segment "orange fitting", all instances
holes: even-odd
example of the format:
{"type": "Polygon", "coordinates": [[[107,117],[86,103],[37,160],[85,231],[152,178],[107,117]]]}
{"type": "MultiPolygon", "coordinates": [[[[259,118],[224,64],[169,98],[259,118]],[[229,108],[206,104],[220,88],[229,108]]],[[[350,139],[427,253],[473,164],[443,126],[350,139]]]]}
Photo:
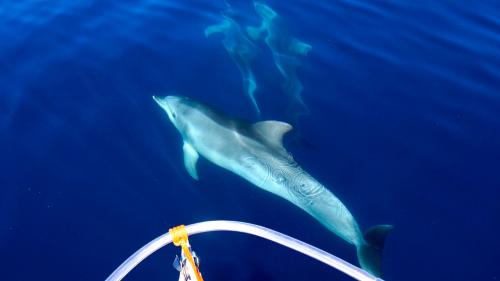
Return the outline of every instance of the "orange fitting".
{"type": "Polygon", "coordinates": [[[169,229],[169,233],[171,234],[172,238],[172,240],[175,246],[182,246],[187,244],[188,239],[188,235],[186,229],[184,225],[180,225],[169,229]]]}
{"type": "Polygon", "coordinates": [[[199,270],[194,261],[194,259],[188,247],[188,236],[187,231],[184,225],[179,225],[179,226],[169,229],[169,232],[172,237],[172,240],[175,246],[181,246],[182,250],[188,261],[194,270],[196,276],[195,276],[197,281],[203,281],[203,279],[199,270]]]}

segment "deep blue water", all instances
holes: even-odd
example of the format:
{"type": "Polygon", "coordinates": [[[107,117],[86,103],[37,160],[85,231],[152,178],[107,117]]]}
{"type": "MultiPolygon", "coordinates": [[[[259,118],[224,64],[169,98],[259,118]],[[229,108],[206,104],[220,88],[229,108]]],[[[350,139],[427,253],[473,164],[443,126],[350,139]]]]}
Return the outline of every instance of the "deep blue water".
{"type": "MultiPolygon", "coordinates": [[[[325,229],[311,217],[284,200],[256,188],[240,178],[204,160],[199,163],[200,182],[194,182],[183,168],[181,137],[150,97],[174,91],[209,103],[234,116],[257,122],[253,108],[242,90],[240,73],[221,43],[221,37],[204,38],[203,30],[220,21],[224,1],[4,1],[0,2],[0,280],[103,280],[137,248],[176,225],[214,219],[232,219],[260,224],[304,240],[356,264],[355,249],[325,229]]],[[[355,1],[271,1],[267,2],[282,17],[290,33],[313,47],[298,70],[309,114],[294,121],[284,109],[289,99],[281,89],[282,81],[269,48],[261,42],[256,44],[258,50],[254,68],[258,88],[256,96],[263,113],[262,118],[293,122],[298,132],[285,145],[299,164],[342,199],[364,229],[384,222],[396,226],[386,242],[383,266],[385,280],[497,280],[500,276],[500,241],[498,237],[500,213],[500,4],[496,1],[355,1]]],[[[227,233],[212,233],[190,239],[201,260],[201,270],[207,280],[348,280],[344,275],[313,260],[257,238],[227,233]]],[[[178,250],[170,246],[153,255],[132,272],[128,280],[176,280],[177,273],[170,264],[178,250]]],[[[260,24],[250,1],[232,2],[236,20],[244,26],[260,24]]]]}

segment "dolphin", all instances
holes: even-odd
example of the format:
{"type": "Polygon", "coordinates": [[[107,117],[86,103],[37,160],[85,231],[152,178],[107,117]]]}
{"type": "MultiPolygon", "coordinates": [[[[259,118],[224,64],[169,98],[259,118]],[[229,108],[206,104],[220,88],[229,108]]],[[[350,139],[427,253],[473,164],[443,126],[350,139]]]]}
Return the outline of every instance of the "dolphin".
{"type": "Polygon", "coordinates": [[[261,25],[257,27],[249,26],[246,29],[249,36],[252,40],[257,41],[263,39],[266,44],[272,51],[275,64],[281,74],[285,80],[283,86],[283,91],[293,98],[299,106],[299,113],[307,113],[308,109],[302,98],[301,94],[303,87],[297,75],[297,69],[301,64],[300,58],[307,55],[312,49],[311,45],[301,41],[291,35],[287,28],[281,16],[277,13],[269,6],[259,2],[254,2],[254,8],[256,12],[262,19],[261,25]]]}
{"type": "Polygon", "coordinates": [[[187,97],[176,96],[152,97],[165,112],[170,120],[182,136],[183,141],[184,165],[190,175],[195,179],[199,178],[196,165],[200,155],[211,162],[240,176],[256,186],[283,198],[305,211],[317,220],[329,230],[356,247],[359,263],[364,269],[377,276],[381,274],[381,256],[386,236],[393,226],[388,225],[379,225],[371,228],[363,235],[355,219],[343,203],[331,192],[299,166],[283,146],[282,140],[285,133],[291,130],[292,126],[286,123],[278,121],[261,121],[253,124],[230,117],[203,103],[187,97]]]}
{"type": "Polygon", "coordinates": [[[208,26],[204,32],[207,38],[214,34],[220,33],[224,34],[223,44],[228,53],[237,66],[242,76],[244,90],[250,99],[259,117],[261,112],[255,97],[255,92],[257,88],[254,75],[251,68],[251,63],[254,59],[256,55],[256,47],[248,38],[237,22],[227,15],[223,14],[222,16],[222,20],[219,24],[208,26]]]}

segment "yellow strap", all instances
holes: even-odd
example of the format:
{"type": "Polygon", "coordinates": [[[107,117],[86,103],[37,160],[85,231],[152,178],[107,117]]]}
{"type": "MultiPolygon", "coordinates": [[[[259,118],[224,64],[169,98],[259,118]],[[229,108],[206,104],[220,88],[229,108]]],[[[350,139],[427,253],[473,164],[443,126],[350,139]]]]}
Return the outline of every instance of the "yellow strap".
{"type": "Polygon", "coordinates": [[[195,263],[190,251],[189,252],[188,243],[188,235],[186,229],[184,225],[179,225],[181,226],[174,227],[168,230],[172,237],[172,240],[175,246],[181,246],[182,250],[188,261],[191,265],[194,270],[196,276],[195,276],[197,281],[203,281],[203,279],[195,263]]]}

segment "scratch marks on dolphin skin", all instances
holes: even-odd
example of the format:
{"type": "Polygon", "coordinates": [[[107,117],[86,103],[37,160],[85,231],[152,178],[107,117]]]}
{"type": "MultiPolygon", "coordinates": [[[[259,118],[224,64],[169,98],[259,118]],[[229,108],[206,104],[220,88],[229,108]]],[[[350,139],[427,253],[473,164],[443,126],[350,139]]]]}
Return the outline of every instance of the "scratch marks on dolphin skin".
{"type": "Polygon", "coordinates": [[[251,63],[254,59],[256,55],[256,47],[247,37],[237,22],[227,15],[230,12],[222,13],[222,20],[219,24],[208,26],[205,30],[205,37],[208,37],[214,34],[221,33],[224,35],[223,44],[228,53],[237,66],[242,76],[244,92],[248,95],[259,117],[261,112],[255,97],[255,93],[257,86],[253,72],[252,73],[251,63]]]}
{"type": "Polygon", "coordinates": [[[311,205],[317,197],[321,196],[325,190],[325,187],[313,180],[309,180],[310,176],[294,161],[278,161],[274,159],[269,159],[269,161],[265,161],[259,158],[252,156],[247,156],[242,159],[244,164],[247,168],[257,169],[258,167],[264,171],[261,186],[266,189],[269,189],[273,186],[286,189],[286,193],[289,195],[289,199],[294,201],[299,204],[306,206],[311,205]]]}
{"type": "Polygon", "coordinates": [[[297,172],[289,176],[290,180],[288,188],[289,193],[306,206],[310,206],[315,200],[317,198],[324,192],[325,188],[320,184],[315,181],[309,180],[310,176],[304,171],[300,167],[293,169],[297,172]]]}
{"type": "Polygon", "coordinates": [[[275,64],[281,74],[285,80],[283,86],[283,91],[291,97],[299,107],[294,114],[296,119],[299,115],[308,114],[308,109],[302,98],[301,94],[303,87],[297,75],[297,69],[301,64],[301,57],[305,56],[312,49],[311,45],[303,42],[292,36],[287,29],[281,17],[270,7],[259,2],[255,2],[254,7],[257,14],[262,18],[262,24],[258,27],[247,27],[247,32],[250,38],[255,41],[263,39],[272,52],[275,64]]]}
{"type": "Polygon", "coordinates": [[[261,183],[257,186],[265,187],[267,183],[271,177],[271,173],[270,172],[271,168],[269,164],[252,155],[248,155],[241,157],[241,162],[243,166],[253,171],[255,175],[259,173],[255,170],[258,170],[260,168],[264,170],[263,177],[259,180],[261,180],[261,183]]]}
{"type": "Polygon", "coordinates": [[[243,166],[249,169],[255,169],[257,166],[259,161],[258,160],[255,156],[244,156],[241,158],[241,162],[243,166]]]}

